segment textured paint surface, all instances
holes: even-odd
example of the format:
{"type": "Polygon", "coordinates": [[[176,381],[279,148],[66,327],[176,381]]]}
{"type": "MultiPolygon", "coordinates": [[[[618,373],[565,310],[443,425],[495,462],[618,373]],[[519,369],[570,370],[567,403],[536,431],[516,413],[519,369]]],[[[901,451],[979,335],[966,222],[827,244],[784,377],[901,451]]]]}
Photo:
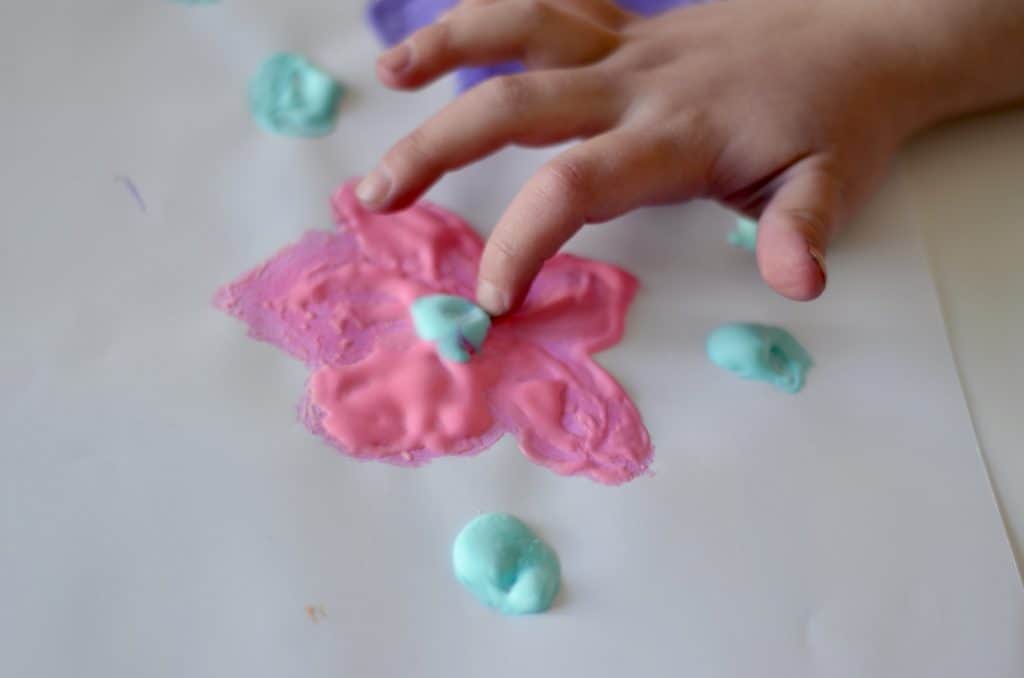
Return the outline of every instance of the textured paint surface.
{"type": "Polygon", "coordinates": [[[560,587],[560,564],[556,553],[519,519],[508,514],[492,513],[480,516],[469,523],[456,538],[452,551],[453,570],[458,581],[472,593],[480,602],[505,614],[516,615],[544,612],[550,607],[560,587]]]}
{"type": "MultiPolygon", "coordinates": [[[[456,5],[458,0],[372,0],[368,5],[367,16],[380,41],[386,45],[394,45],[416,30],[433,22],[440,14],[456,5]]],[[[457,74],[457,89],[463,91],[491,77],[522,71],[522,66],[514,61],[498,64],[460,69],[457,74]]],[[[618,0],[618,4],[626,10],[649,16],[683,5],[698,4],[699,0],[618,0]]]]}
{"type": "Polygon", "coordinates": [[[711,333],[707,341],[708,358],[715,364],[746,379],[765,381],[788,393],[796,393],[804,386],[806,374],[813,364],[812,358],[790,333],[781,328],[749,323],[736,323],[721,326],[711,333]]]}
{"type": "Polygon", "coordinates": [[[314,66],[301,56],[285,53],[278,53],[267,59],[249,83],[249,103],[251,114],[267,130],[278,134],[309,137],[326,135],[333,130],[343,89],[332,77],[314,66]]]}
{"type": "Polygon", "coordinates": [[[442,359],[433,344],[417,336],[409,306],[418,298],[439,293],[471,299],[483,242],[477,233],[455,215],[424,202],[389,216],[364,211],[348,183],[334,197],[338,230],[311,232],[217,294],[215,304],[248,323],[251,335],[281,347],[313,368],[301,410],[306,425],[341,450],[354,457],[416,466],[439,456],[478,454],[506,433],[514,434],[527,457],[562,475],[584,475],[608,485],[627,481],[646,471],[654,452],[638,411],[618,383],[591,358],[591,354],[618,343],[623,333],[626,312],[636,290],[636,279],[614,266],[561,253],[546,262],[520,309],[494,321],[478,352],[465,364],[442,359]]]}

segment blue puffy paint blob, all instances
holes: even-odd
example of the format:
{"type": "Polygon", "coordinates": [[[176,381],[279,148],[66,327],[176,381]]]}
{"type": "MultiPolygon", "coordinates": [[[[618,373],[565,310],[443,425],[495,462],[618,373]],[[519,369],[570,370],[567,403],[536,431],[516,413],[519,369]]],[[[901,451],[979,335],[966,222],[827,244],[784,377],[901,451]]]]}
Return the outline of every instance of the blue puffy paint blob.
{"type": "Polygon", "coordinates": [[[755,252],[758,230],[758,222],[752,219],[740,216],[736,220],[736,228],[728,235],[728,242],[733,246],[755,252]]]}
{"type": "Polygon", "coordinates": [[[261,126],[274,133],[292,136],[311,137],[326,135],[334,129],[338,106],[343,92],[341,86],[330,76],[314,66],[301,56],[287,53],[278,53],[266,60],[249,84],[249,104],[251,113],[261,126]]]}
{"type": "Polygon", "coordinates": [[[711,333],[707,341],[707,354],[712,363],[744,378],[764,381],[787,393],[796,393],[804,386],[807,371],[814,365],[808,353],[788,331],[777,327],[746,323],[735,323],[721,326],[711,333]]]}
{"type": "Polygon", "coordinates": [[[560,587],[560,565],[555,551],[538,538],[522,521],[511,515],[500,513],[491,513],[477,517],[462,530],[454,542],[452,556],[455,576],[480,602],[504,614],[517,615],[543,612],[549,609],[560,587]]]}
{"type": "Polygon", "coordinates": [[[467,362],[470,358],[469,348],[475,351],[480,349],[490,328],[491,322],[490,316],[473,302],[458,296],[440,294],[421,297],[414,301],[410,308],[415,330],[421,339],[435,343],[439,354],[445,359],[456,362],[467,362]]]}

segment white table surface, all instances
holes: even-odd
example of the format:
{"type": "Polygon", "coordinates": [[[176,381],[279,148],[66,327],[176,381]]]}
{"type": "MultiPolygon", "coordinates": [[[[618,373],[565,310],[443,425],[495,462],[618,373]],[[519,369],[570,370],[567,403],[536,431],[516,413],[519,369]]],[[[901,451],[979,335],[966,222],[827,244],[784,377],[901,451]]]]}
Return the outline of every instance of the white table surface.
{"type": "Polygon", "coordinates": [[[1024,347],[1024,111],[1008,111],[953,124],[931,133],[914,143],[905,155],[912,203],[922,224],[948,331],[980,445],[1015,553],[1019,570],[1024,568],[1024,357],[1020,354],[1024,347]]]}

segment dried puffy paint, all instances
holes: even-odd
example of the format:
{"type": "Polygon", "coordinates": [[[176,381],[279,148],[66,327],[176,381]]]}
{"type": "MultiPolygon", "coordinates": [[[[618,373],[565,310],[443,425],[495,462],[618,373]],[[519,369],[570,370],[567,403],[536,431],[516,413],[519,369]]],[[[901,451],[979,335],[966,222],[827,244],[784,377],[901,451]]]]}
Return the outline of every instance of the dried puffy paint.
{"type": "Polygon", "coordinates": [[[467,299],[451,295],[435,294],[418,298],[412,303],[411,310],[415,330],[420,338],[435,343],[439,354],[446,359],[457,362],[467,362],[471,356],[468,350],[477,351],[481,348],[491,324],[490,316],[478,306],[467,299]]]}
{"type": "Polygon", "coordinates": [[[753,252],[756,250],[756,245],[758,230],[758,222],[752,219],[740,216],[736,220],[736,224],[735,229],[728,235],[728,240],[731,245],[753,252]]]}
{"type": "Polygon", "coordinates": [[[490,513],[478,517],[465,526],[455,540],[452,551],[452,562],[455,576],[480,602],[505,614],[516,615],[544,612],[550,607],[560,587],[560,564],[556,553],[518,518],[504,513],[490,513]]]}
{"type": "Polygon", "coordinates": [[[710,334],[707,341],[707,355],[713,363],[744,378],[765,381],[788,393],[796,393],[803,387],[807,371],[814,365],[809,354],[790,333],[781,328],[771,326],[747,323],[735,323],[721,326],[710,334]]]}
{"type": "Polygon", "coordinates": [[[278,53],[266,60],[249,83],[249,103],[252,116],[266,129],[275,133],[294,136],[322,136],[333,130],[342,88],[332,77],[314,66],[301,56],[287,53],[278,53]]]}
{"type": "Polygon", "coordinates": [[[349,183],[333,199],[339,229],[333,232],[314,231],[218,293],[214,303],[248,323],[252,336],[274,343],[310,365],[312,371],[301,410],[304,423],[343,452],[358,458],[416,466],[439,456],[466,455],[482,452],[506,432],[515,435],[523,452],[534,461],[563,475],[584,475],[604,484],[623,483],[646,471],[654,452],[638,411],[618,383],[591,358],[591,354],[618,343],[624,330],[625,315],[636,289],[635,278],[614,266],[561,253],[546,262],[519,310],[494,321],[479,349],[466,363],[443,359],[434,344],[416,334],[411,309],[415,301],[435,294],[471,299],[483,243],[478,234],[455,215],[424,202],[396,214],[374,214],[363,209],[349,183]]]}

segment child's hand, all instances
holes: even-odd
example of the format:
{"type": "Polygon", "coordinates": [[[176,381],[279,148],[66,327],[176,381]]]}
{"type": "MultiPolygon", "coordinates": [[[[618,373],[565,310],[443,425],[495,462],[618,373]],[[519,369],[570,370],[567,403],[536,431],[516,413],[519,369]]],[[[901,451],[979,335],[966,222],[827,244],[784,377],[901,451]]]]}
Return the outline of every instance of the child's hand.
{"type": "Polygon", "coordinates": [[[576,138],[586,138],[542,167],[515,198],[490,237],[481,262],[478,302],[495,316],[519,303],[537,270],[584,224],[608,220],[639,206],[707,196],[761,219],[756,256],[764,280],[781,294],[797,300],[815,299],[826,287],[824,257],[829,238],[875,186],[891,153],[908,134],[965,104],[947,102],[920,82],[928,60],[943,53],[942,41],[919,40],[899,22],[920,19],[915,0],[868,3],[833,0],[732,0],[682,9],[648,20],[626,14],[608,0],[465,0],[454,10],[381,56],[377,69],[382,82],[397,88],[417,88],[456,68],[520,58],[531,71],[494,79],[464,94],[392,148],[358,190],[369,207],[390,211],[410,204],[445,172],[464,166],[509,144],[541,146],[576,138]]]}

